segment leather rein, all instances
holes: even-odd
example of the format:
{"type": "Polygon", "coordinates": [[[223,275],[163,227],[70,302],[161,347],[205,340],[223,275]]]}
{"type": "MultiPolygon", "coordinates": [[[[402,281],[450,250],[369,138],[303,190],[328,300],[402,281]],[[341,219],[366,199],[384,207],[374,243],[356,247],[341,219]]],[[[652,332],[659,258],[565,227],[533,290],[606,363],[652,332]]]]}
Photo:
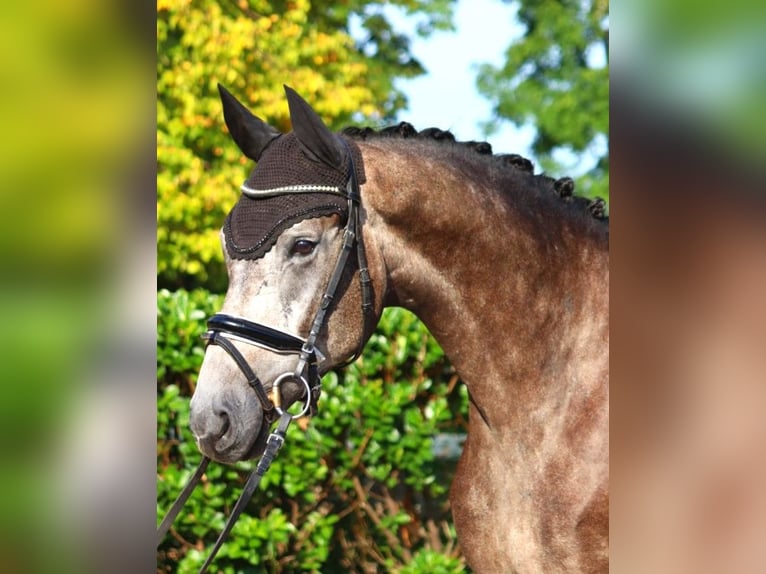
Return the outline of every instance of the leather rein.
{"type": "MultiPolygon", "coordinates": [[[[293,420],[316,415],[322,380],[318,372],[316,341],[324,325],[354,245],[356,249],[364,322],[363,333],[355,353],[344,365],[351,363],[361,354],[367,334],[372,328],[373,296],[364,243],[360,232],[362,224],[360,212],[361,198],[353,157],[349,149],[350,174],[345,191],[339,189],[334,192],[348,199],[348,215],[341,249],[307,337],[303,339],[282,331],[238,317],[224,314],[216,314],[209,318],[207,324],[208,329],[202,336],[206,343],[220,346],[232,357],[255,392],[263,410],[264,423],[268,426],[278,420],[278,425],[269,435],[264,452],[246,484],[212,550],[199,572],[203,574],[208,568],[265,474],[284,442],[287,429],[293,420]],[[279,354],[294,354],[298,356],[296,368],[277,377],[268,392],[235,345],[233,340],[257,346],[279,354]],[[292,414],[282,407],[280,388],[285,381],[298,382],[305,390],[304,406],[298,414],[292,414]]],[[[158,547],[194,489],[199,483],[210,461],[209,457],[203,456],[199,465],[163,519],[157,531],[158,547]]],[[[309,185],[290,193],[328,193],[327,188],[315,189],[309,185]]]]}

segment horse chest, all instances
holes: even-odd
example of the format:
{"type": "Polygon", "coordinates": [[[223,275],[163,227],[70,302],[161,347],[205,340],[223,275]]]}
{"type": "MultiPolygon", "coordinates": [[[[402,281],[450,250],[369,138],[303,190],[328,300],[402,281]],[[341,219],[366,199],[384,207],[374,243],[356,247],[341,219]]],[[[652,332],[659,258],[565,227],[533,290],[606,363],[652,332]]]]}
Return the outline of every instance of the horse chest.
{"type": "Polygon", "coordinates": [[[578,475],[577,469],[571,469],[571,460],[562,463],[555,458],[525,453],[523,447],[510,448],[499,443],[486,428],[476,425],[469,433],[450,493],[453,517],[463,552],[470,566],[477,574],[505,572],[534,573],[567,572],[604,572],[608,570],[607,540],[599,540],[599,534],[583,533],[581,524],[599,523],[601,515],[606,519],[605,508],[593,503],[594,498],[600,503],[600,488],[605,485],[599,479],[583,486],[583,477],[578,475]],[[594,547],[601,551],[593,552],[594,547]]]}

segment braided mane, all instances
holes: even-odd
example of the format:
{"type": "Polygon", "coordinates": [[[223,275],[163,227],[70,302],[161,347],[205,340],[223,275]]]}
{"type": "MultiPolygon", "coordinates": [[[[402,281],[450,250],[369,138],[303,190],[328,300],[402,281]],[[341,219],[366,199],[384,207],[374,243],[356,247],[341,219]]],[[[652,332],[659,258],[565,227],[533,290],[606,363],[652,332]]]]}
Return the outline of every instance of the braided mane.
{"type": "MultiPolygon", "coordinates": [[[[438,128],[428,128],[418,131],[409,122],[402,122],[378,130],[368,127],[348,127],[342,130],[342,134],[352,138],[364,140],[378,138],[414,138],[458,145],[488,158],[505,168],[517,170],[534,176],[534,167],[530,160],[517,154],[493,154],[491,144],[485,141],[466,141],[458,142],[453,134],[448,130],[442,130],[438,128]]],[[[564,177],[556,179],[540,174],[535,176],[542,179],[562,201],[574,204],[583,208],[594,218],[598,220],[608,222],[609,217],[606,213],[606,205],[603,199],[599,198],[591,199],[574,195],[575,182],[571,177],[564,177]]]]}

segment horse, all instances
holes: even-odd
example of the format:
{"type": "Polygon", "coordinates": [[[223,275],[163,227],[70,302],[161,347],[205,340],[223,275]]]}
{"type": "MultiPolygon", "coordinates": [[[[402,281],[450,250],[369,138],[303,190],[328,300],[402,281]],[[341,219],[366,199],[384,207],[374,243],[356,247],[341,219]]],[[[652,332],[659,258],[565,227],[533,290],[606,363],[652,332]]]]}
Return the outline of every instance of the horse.
{"type": "Polygon", "coordinates": [[[535,175],[530,161],[516,154],[494,154],[487,142],[458,142],[450,132],[431,128],[419,132],[406,122],[385,129],[353,128],[334,134],[305,100],[285,85],[293,131],[284,134],[257,117],[220,85],[225,124],[242,153],[257,163],[220,230],[229,284],[220,313],[210,318],[206,351],[190,406],[190,425],[201,453],[224,464],[254,458],[267,451],[269,428],[275,420],[306,415],[318,409],[321,375],[357,357],[387,305],[412,310],[434,335],[467,387],[469,395],[468,433],[448,496],[459,543],[467,564],[477,573],[520,572],[604,572],[608,570],[608,222],[603,202],[573,196],[573,180],[535,175]]]}

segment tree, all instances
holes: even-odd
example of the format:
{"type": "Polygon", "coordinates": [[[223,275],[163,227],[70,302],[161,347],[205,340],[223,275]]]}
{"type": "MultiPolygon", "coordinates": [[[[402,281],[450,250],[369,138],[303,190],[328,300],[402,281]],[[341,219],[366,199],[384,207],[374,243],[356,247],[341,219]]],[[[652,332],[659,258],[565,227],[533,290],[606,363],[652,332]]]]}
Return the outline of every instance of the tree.
{"type": "Polygon", "coordinates": [[[218,229],[239,195],[237,190],[252,165],[242,157],[224,130],[216,84],[222,83],[263,118],[282,131],[291,129],[282,86],[285,82],[299,90],[336,129],[355,120],[389,118],[405,105],[404,97],[393,87],[394,78],[414,76],[424,71],[409,53],[409,39],[395,33],[381,6],[389,3],[423,14],[423,33],[450,26],[452,0],[400,0],[390,3],[359,0],[335,4],[328,1],[293,0],[272,2],[261,0],[158,0],[157,49],[158,273],[159,285],[171,287],[203,285],[219,291],[226,286],[218,229]],[[349,34],[353,17],[366,35],[357,45],[349,34]]]}
{"type": "Polygon", "coordinates": [[[597,157],[596,166],[577,179],[578,189],[586,195],[608,198],[608,181],[609,165],[607,145],[608,127],[608,0],[513,0],[518,9],[517,18],[527,29],[522,39],[512,42],[507,50],[505,63],[501,66],[483,65],[478,74],[478,90],[494,102],[494,112],[498,119],[507,119],[520,126],[531,122],[537,130],[532,149],[547,170],[559,172],[561,168],[554,156],[563,151],[573,153],[582,161],[588,153],[597,157]]]}

